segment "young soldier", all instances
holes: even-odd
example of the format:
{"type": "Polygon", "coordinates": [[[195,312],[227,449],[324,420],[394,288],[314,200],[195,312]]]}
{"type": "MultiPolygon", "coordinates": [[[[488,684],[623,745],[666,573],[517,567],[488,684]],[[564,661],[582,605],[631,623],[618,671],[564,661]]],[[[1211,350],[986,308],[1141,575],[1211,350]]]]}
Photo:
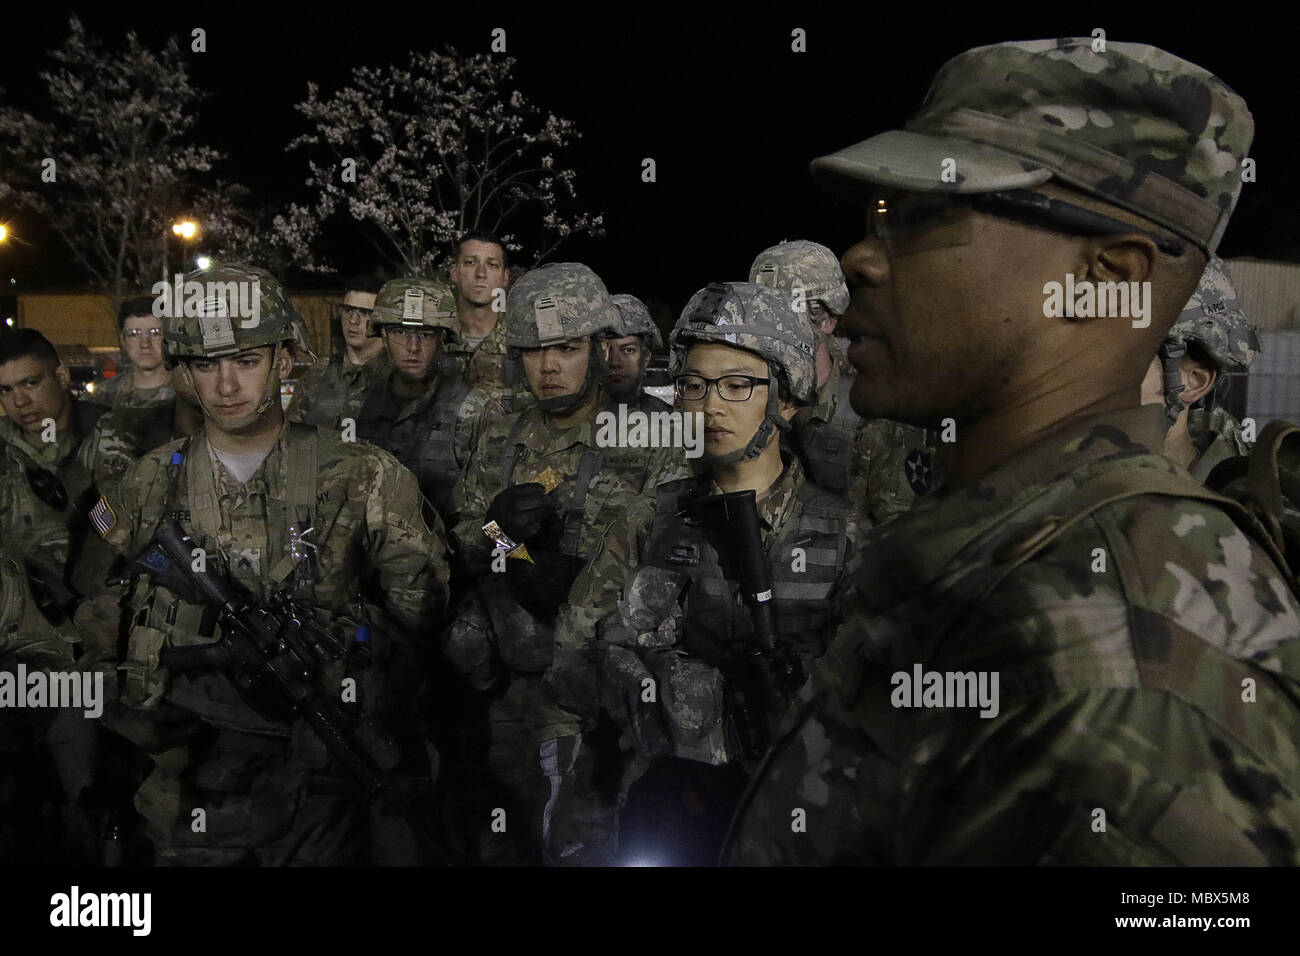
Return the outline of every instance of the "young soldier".
{"type": "MultiPolygon", "coordinates": [[[[278,386],[306,345],[303,325],[278,282],[265,271],[240,264],[216,264],[187,276],[187,281],[210,283],[201,316],[168,318],[165,342],[169,358],[179,362],[205,416],[200,432],[147,453],[92,510],[92,522],[108,542],[129,556],[142,553],[162,524],[177,521],[208,568],[264,601],[279,593],[297,601],[305,620],[327,629],[343,652],[305,676],[332,699],[348,701],[348,686],[362,716],[357,730],[386,768],[397,763],[390,735],[407,716],[402,703],[429,650],[430,625],[444,608],[448,573],[442,522],[424,505],[414,478],[387,453],[362,442],[346,443],[333,431],[284,422],[278,386]],[[240,311],[249,301],[257,303],[251,316],[240,311]]],[[[282,705],[254,707],[224,671],[168,665],[172,649],[211,644],[218,636],[211,606],[194,604],[147,576],[137,583],[120,702],[111,710],[116,728],[154,755],[156,766],[135,797],[161,863],[339,864],[358,860],[366,808],[320,739],[301,718],[287,719],[282,705]]]]}
{"type": "Polygon", "coordinates": [[[164,367],[162,344],[162,320],[153,314],[154,299],[150,297],[133,297],[123,301],[118,312],[119,339],[122,350],[129,363],[127,370],[111,378],[95,383],[89,401],[114,408],[143,408],[173,398],[168,373],[164,367]]]}
{"type": "MultiPolygon", "coordinates": [[[[673,823],[660,822],[653,842],[673,863],[709,862],[720,846],[726,821],[789,699],[825,648],[832,632],[834,594],[860,530],[857,511],[848,501],[809,482],[798,458],[782,450],[780,439],[799,409],[814,402],[816,390],[812,328],[784,294],[747,283],[715,283],[695,293],[670,337],[678,402],[687,414],[702,414],[705,432],[703,464],[692,476],[658,485],[652,519],[613,525],[595,558],[574,585],[559,628],[557,660],[548,682],[560,702],[590,730],[595,724],[594,669],[600,666],[608,710],[625,730],[624,741],[638,758],[623,779],[624,790],[649,765],[643,789],[656,790],[673,823]],[[753,491],[752,536],[748,540],[739,514],[702,522],[692,503],[717,508],[723,501],[705,497],[753,491]],[[686,817],[671,814],[687,794],[707,806],[707,816],[685,833],[686,817]],[[756,595],[745,593],[746,563],[762,570],[765,609],[749,607],[756,595]]],[[[556,859],[585,863],[607,861],[616,839],[613,808],[601,807],[589,781],[595,762],[576,766],[556,791],[549,835],[556,859]]]]}
{"type": "Polygon", "coordinates": [[[288,420],[333,429],[340,428],[345,417],[355,420],[364,397],[370,385],[386,376],[391,369],[390,359],[381,342],[368,336],[368,325],[381,284],[377,277],[359,276],[348,281],[342,301],[336,309],[344,341],[344,349],[331,357],[327,365],[314,365],[305,372],[297,383],[287,413],[288,420]]]}
{"type": "MultiPolygon", "coordinates": [[[[602,281],[585,265],[561,262],[528,272],[510,291],[505,318],[508,362],[538,400],[536,406],[491,422],[482,431],[469,467],[455,492],[454,507],[461,518],[453,533],[463,561],[480,584],[474,601],[464,608],[445,640],[448,657],[478,690],[491,694],[489,765],[511,800],[507,834],[492,833],[487,809],[473,823],[485,836],[480,843],[487,859],[536,861],[548,783],[539,765],[539,746],[547,741],[540,678],[552,660],[555,618],[573,580],[608,527],[648,504],[647,494],[682,455],[680,448],[630,449],[598,445],[596,415],[609,404],[599,382],[604,366],[601,338],[618,329],[618,313],[602,281]]],[[[554,741],[540,759],[555,763],[554,741]]]]}
{"type": "Polygon", "coordinates": [[[662,349],[662,337],[648,309],[642,301],[630,294],[616,294],[611,297],[620,315],[619,334],[604,341],[608,371],[601,381],[613,403],[622,404],[647,413],[671,411],[671,405],[645,392],[643,386],[646,368],[655,350],[662,349]]]}
{"type": "Polygon", "coordinates": [[[357,418],[357,436],[390,452],[416,475],[423,493],[450,528],[456,520],[450,509],[452,489],[469,460],[473,427],[489,401],[486,393],[440,370],[440,357],[448,330],[455,328],[454,293],[439,282],[418,278],[405,278],[387,282],[378,294],[367,334],[382,340],[394,370],[369,386],[357,418]]]}

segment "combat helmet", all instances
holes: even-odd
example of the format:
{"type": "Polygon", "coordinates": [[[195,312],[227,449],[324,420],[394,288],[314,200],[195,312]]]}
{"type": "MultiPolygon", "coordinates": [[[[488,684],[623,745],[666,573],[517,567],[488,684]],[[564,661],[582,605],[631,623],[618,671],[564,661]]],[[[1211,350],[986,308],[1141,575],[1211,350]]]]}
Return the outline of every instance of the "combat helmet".
{"type": "Polygon", "coordinates": [[[663,346],[662,336],[647,306],[636,296],[629,294],[615,294],[611,298],[620,315],[620,325],[615,337],[640,336],[652,350],[661,350],[663,346]]]}
{"type": "Polygon", "coordinates": [[[372,313],[367,322],[367,336],[378,337],[383,326],[401,326],[413,328],[436,328],[457,330],[455,296],[450,286],[440,281],[418,277],[405,277],[387,281],[378,292],[372,313]]]}
{"type": "MultiPolygon", "coordinates": [[[[776,378],[796,403],[810,406],[816,399],[816,373],[813,351],[813,332],[807,320],[796,312],[785,294],[751,283],[713,283],[698,291],[688,302],[670,336],[673,376],[680,375],[684,369],[690,345],[696,343],[720,343],[756,353],[767,362],[770,377],[776,378]]],[[[757,456],[766,445],[773,430],[786,430],[790,425],[779,412],[779,389],[769,388],[765,418],[745,448],[711,460],[724,464],[757,456]]]]}
{"type": "Polygon", "coordinates": [[[829,310],[837,315],[842,314],[849,306],[850,296],[839,259],[828,247],[806,240],[793,240],[783,242],[764,250],[756,258],[750,268],[749,281],[758,285],[779,290],[789,294],[796,289],[801,289],[811,317],[815,317],[823,310],[829,310]]]}
{"type": "Polygon", "coordinates": [[[305,324],[280,282],[266,270],[245,263],[213,261],[208,267],[186,274],[179,291],[169,288],[165,295],[163,353],[169,367],[184,358],[217,358],[234,355],[250,348],[292,342],[297,350],[314,360],[305,324]]]}
{"type": "MultiPolygon", "coordinates": [[[[503,376],[508,384],[523,381],[522,351],[560,344],[571,339],[616,333],[621,323],[620,314],[603,282],[589,267],[578,263],[554,263],[529,271],[512,286],[507,295],[505,321],[507,352],[503,376]]],[[[592,347],[586,379],[580,391],[571,395],[537,400],[545,411],[561,412],[580,405],[605,369],[603,349],[592,347]]]]}
{"type": "Polygon", "coordinates": [[[1219,373],[1214,388],[1196,404],[1210,405],[1222,396],[1227,387],[1229,373],[1245,372],[1262,349],[1255,328],[1248,320],[1226,264],[1217,256],[1210,259],[1200,278],[1196,289],[1163,342],[1159,352],[1163,370],[1166,414],[1175,422],[1183,406],[1177,396],[1183,389],[1179,367],[1190,343],[1198,346],[1216,367],[1219,373]]]}

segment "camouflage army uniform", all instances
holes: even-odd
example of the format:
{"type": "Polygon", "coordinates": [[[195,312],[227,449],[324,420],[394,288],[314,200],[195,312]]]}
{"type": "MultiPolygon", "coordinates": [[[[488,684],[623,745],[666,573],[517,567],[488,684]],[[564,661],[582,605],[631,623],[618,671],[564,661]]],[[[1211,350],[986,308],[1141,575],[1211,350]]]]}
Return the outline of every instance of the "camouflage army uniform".
{"type": "MultiPolygon", "coordinates": [[[[550,492],[562,521],[539,554],[539,561],[579,564],[591,555],[608,528],[649,507],[649,493],[658,481],[680,474],[681,449],[599,447],[595,417],[566,428],[557,427],[553,412],[538,405],[509,415],[486,411],[469,467],[453,494],[453,510],[461,517],[452,534],[462,560],[473,575],[481,575],[477,593],[444,638],[447,657],[476,690],[492,694],[487,720],[490,726],[489,769],[526,818],[526,839],[518,840],[523,827],[511,830],[516,849],[503,852],[504,841],[479,842],[488,859],[536,859],[547,782],[539,762],[539,746],[550,738],[538,735],[553,722],[541,692],[542,674],[550,665],[554,648],[554,622],[535,617],[517,602],[496,574],[518,558],[490,557],[493,544],[481,531],[493,500],[507,488],[549,478],[557,483],[550,492]]],[[[597,410],[605,405],[597,384],[600,361],[598,333],[613,328],[617,313],[601,280],[583,265],[562,263],[531,271],[511,288],[507,319],[518,330],[511,333],[511,351],[587,336],[593,348],[582,395],[597,394],[597,410]],[[544,308],[553,309],[554,327],[535,315],[544,308]]]]}
{"type": "Polygon", "coordinates": [[[1300,862],[1300,762],[1291,743],[1300,738],[1300,714],[1293,702],[1300,651],[1300,609],[1277,570],[1223,511],[1198,501],[1147,496],[1110,504],[1069,528],[1036,560],[1009,567],[1061,509],[1062,499],[1093,474],[1144,469],[1187,476],[1179,467],[1146,450],[1163,439],[1156,410],[1108,415],[1039,442],[978,480],[919,506],[873,539],[845,605],[847,616],[814,679],[795,704],[734,826],[729,859],[745,863],[1037,864],[1230,864],[1300,862]],[[892,708],[892,675],[921,662],[928,671],[999,673],[999,713],[986,720],[976,710],[892,708]],[[1258,701],[1242,703],[1244,679],[1257,684],[1258,701]],[[805,814],[806,833],[791,830],[798,810],[805,814]],[[1096,807],[1105,811],[1105,832],[1095,832],[1096,807]]]}
{"type": "Polygon", "coordinates": [[[122,408],[146,408],[152,405],[169,401],[176,395],[169,383],[146,389],[137,389],[133,387],[133,373],[129,368],[127,371],[95,383],[95,389],[86,399],[91,402],[115,409],[122,408]]]}
{"type": "MultiPolygon", "coordinates": [[[[429,628],[445,608],[448,576],[447,545],[441,522],[425,505],[414,478],[391,455],[365,443],[346,443],[332,431],[286,422],[275,444],[245,483],[236,479],[210,446],[206,432],[161,446],[131,466],[90,515],[101,535],[125,556],[140,554],[163,522],[177,520],[213,569],[263,599],[283,590],[310,609],[350,652],[322,667],[317,684],[326,690],[354,677],[360,713],[394,733],[408,717],[432,637],[429,628]],[[368,655],[361,655],[353,641],[363,624],[371,629],[368,655]]],[[[365,805],[339,787],[335,762],[302,719],[290,723],[254,709],[223,673],[172,672],[159,662],[163,649],[212,643],[215,623],[208,608],[187,602],[151,579],[142,579],[132,595],[133,623],[121,672],[121,699],[131,714],[169,735],[135,801],[160,860],[172,863],[332,864],[357,861],[365,805]],[[206,829],[195,832],[194,809],[205,810],[206,829]]],[[[194,281],[257,278],[261,284],[261,322],[247,332],[228,318],[234,307],[218,302],[199,321],[169,318],[163,342],[170,359],[229,354],[302,336],[301,322],[273,276],[250,267],[217,263],[186,278],[194,281]]]]}
{"type": "Polygon", "coordinates": [[[935,457],[925,429],[883,419],[863,419],[853,411],[849,399],[854,371],[845,358],[832,348],[833,365],[827,381],[818,388],[816,405],[798,412],[792,426],[811,470],[809,479],[859,505],[875,525],[883,524],[910,508],[917,498],[931,490],[935,457]],[[840,464],[843,455],[851,456],[849,461],[840,464]],[[851,441],[851,447],[842,450],[841,445],[851,441]]]}
{"type": "Polygon", "coordinates": [[[288,420],[331,429],[339,428],[343,418],[357,419],[367,391],[375,382],[385,379],[394,367],[386,349],[381,349],[377,355],[362,365],[356,365],[348,361],[344,353],[337,353],[326,365],[314,365],[305,372],[296,384],[293,395],[286,413],[288,420]]]}
{"type": "Polygon", "coordinates": [[[71,569],[81,550],[88,527],[85,516],[94,499],[91,476],[78,459],[77,451],[106,409],[88,402],[70,402],[71,428],[57,430],[55,443],[32,443],[10,418],[0,419],[0,453],[4,470],[0,490],[0,529],[13,557],[27,563],[61,605],[72,599],[73,583],[71,569]],[[47,484],[46,500],[36,493],[47,484]]]}
{"type": "Polygon", "coordinates": [[[507,351],[504,322],[499,319],[492,329],[478,345],[471,348],[458,333],[450,337],[444,347],[444,357],[450,362],[455,361],[455,373],[472,387],[484,389],[493,399],[501,399],[509,394],[513,396],[513,389],[508,389],[502,377],[503,366],[507,351]]]}
{"type": "Polygon", "coordinates": [[[104,415],[97,421],[91,433],[82,444],[78,456],[82,467],[90,474],[95,485],[101,493],[108,491],[134,462],[139,460],[145,453],[170,441],[184,436],[175,432],[175,399],[166,402],[139,409],[115,409],[104,415]]]}
{"type": "Polygon", "coordinates": [[[1245,440],[1241,423],[1224,408],[1216,407],[1212,409],[1194,409],[1189,412],[1188,428],[1199,454],[1187,468],[1198,480],[1204,482],[1216,465],[1229,458],[1250,455],[1253,445],[1245,440]]]}
{"type": "MultiPolygon", "coordinates": [[[[799,697],[733,823],[726,860],[742,863],[1036,864],[1300,864],[1300,607],[1269,539],[1232,504],[1214,496],[1161,454],[1166,428],[1157,409],[1136,408],[1067,421],[969,481],[933,496],[872,538],[824,663],[799,697]],[[992,706],[962,706],[971,681],[984,681],[992,706]],[[949,694],[933,695],[908,685],[923,674],[939,675],[949,694]]],[[[881,182],[932,193],[950,186],[906,177],[954,155],[959,189],[979,193],[1062,178],[1079,190],[1132,210],[1213,256],[1241,188],[1238,172],[1254,132],[1244,101],[1203,69],[1145,44],[1108,43],[1103,55],[1085,38],[998,44],[965,52],[945,64],[908,131],[886,133],[813,163],[814,174],[846,194],[881,182]]]]}

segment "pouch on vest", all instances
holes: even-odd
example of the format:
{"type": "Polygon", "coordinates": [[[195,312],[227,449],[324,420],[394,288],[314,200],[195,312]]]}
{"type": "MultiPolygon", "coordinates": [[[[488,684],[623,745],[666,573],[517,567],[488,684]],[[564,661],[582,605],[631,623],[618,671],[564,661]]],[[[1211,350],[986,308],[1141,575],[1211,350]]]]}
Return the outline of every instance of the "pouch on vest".
{"type": "Polygon", "coordinates": [[[160,664],[160,656],[167,639],[166,633],[159,629],[138,623],[129,633],[127,658],[118,666],[124,679],[122,697],[128,705],[143,708],[156,708],[169,689],[171,674],[160,664]]]}
{"type": "Polygon", "coordinates": [[[482,587],[479,592],[488,615],[501,659],[509,670],[527,673],[541,673],[550,667],[554,652],[555,631],[522,608],[504,588],[498,585],[494,587],[482,587]]]}

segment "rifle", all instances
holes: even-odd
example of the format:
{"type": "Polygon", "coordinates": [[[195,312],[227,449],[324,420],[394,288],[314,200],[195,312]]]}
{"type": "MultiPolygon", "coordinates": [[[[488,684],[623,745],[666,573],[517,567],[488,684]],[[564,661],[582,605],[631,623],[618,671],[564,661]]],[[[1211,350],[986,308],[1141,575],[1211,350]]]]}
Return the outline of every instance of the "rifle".
{"type": "MultiPolygon", "coordinates": [[[[128,568],[133,572],[150,574],[154,582],[172,590],[188,602],[216,608],[222,636],[213,644],[164,648],[160,662],[173,673],[222,672],[258,711],[282,718],[301,717],[351,779],[372,802],[389,795],[404,781],[388,771],[395,760],[381,761],[358,738],[352,721],[336,701],[317,687],[314,676],[320,665],[337,659],[348,651],[307,609],[281,591],[264,603],[244,587],[206,570],[196,571],[192,565],[193,543],[175,521],[160,526],[153,539],[128,568]]],[[[402,814],[426,850],[439,864],[446,858],[422,822],[402,814]]],[[[369,629],[361,625],[351,647],[364,658],[369,654],[369,629]]]]}
{"type": "Polygon", "coordinates": [[[772,588],[770,570],[760,531],[755,492],[751,490],[698,497],[683,502],[683,511],[689,522],[701,528],[716,551],[724,576],[738,584],[743,600],[749,610],[753,628],[753,640],[743,646],[740,654],[704,647],[701,656],[722,671],[733,697],[744,748],[749,759],[758,760],[764,753],[792,695],[802,679],[802,669],[786,649],[778,645],[772,605],[772,588]]]}

